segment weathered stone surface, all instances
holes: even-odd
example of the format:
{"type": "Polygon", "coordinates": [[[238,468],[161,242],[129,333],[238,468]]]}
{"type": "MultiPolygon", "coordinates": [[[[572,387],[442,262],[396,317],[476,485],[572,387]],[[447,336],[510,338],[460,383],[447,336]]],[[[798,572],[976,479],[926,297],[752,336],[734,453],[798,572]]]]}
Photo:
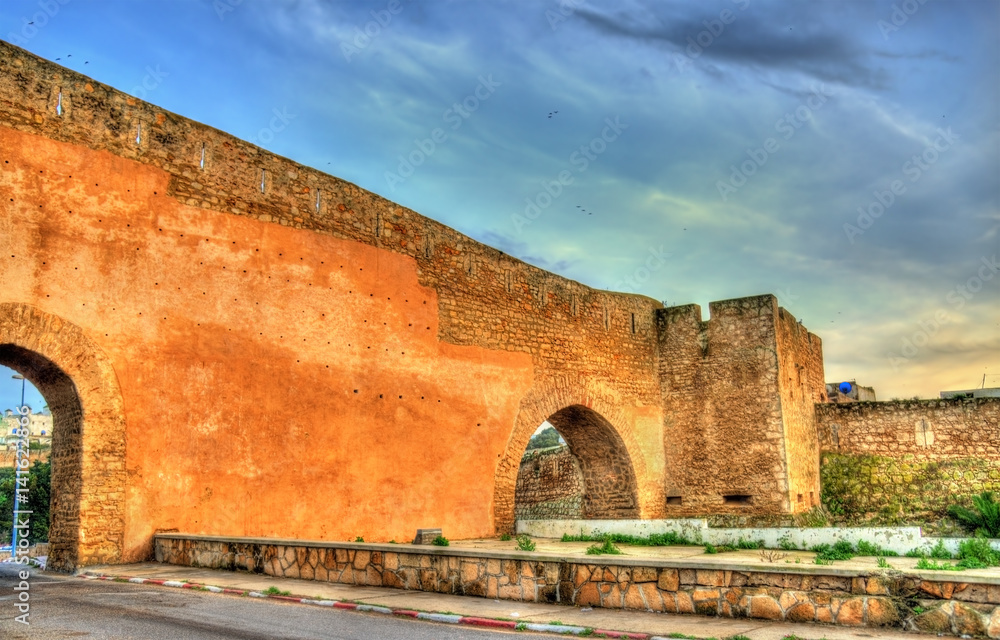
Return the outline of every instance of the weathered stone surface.
{"type": "Polygon", "coordinates": [[[954,602],[952,615],[955,632],[959,635],[966,636],[979,636],[986,635],[987,622],[980,613],[971,607],[960,602],[954,602]]]}
{"type": "Polygon", "coordinates": [[[950,634],[952,626],[949,613],[938,608],[921,613],[913,619],[914,626],[921,632],[933,634],[950,634]]]}
{"type": "Polygon", "coordinates": [[[659,571],[658,586],[661,590],[674,592],[678,590],[679,586],[679,575],[677,569],[664,568],[659,571]]]}
{"type": "Polygon", "coordinates": [[[836,624],[846,626],[862,626],[864,623],[864,598],[859,597],[843,600],[841,601],[836,613],[836,624]]]}
{"type": "Polygon", "coordinates": [[[868,626],[892,626],[897,625],[900,621],[900,616],[896,606],[889,598],[871,597],[867,599],[867,617],[866,622],[868,626]]]}
{"type": "Polygon", "coordinates": [[[816,618],[816,608],[814,604],[810,602],[802,602],[789,607],[785,614],[785,619],[790,622],[813,622],[816,618]]]}
{"type": "Polygon", "coordinates": [[[750,599],[749,612],[748,617],[771,620],[779,620],[783,619],[783,611],[773,597],[767,596],[755,596],[750,599]]]}

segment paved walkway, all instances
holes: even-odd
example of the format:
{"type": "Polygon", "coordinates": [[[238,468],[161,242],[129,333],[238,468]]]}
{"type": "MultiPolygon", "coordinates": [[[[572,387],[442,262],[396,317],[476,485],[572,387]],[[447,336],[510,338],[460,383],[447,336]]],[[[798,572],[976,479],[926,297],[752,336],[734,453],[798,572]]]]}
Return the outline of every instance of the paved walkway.
{"type": "Polygon", "coordinates": [[[645,638],[650,639],[685,636],[701,638],[727,638],[738,634],[754,640],[780,640],[790,635],[809,640],[855,640],[859,638],[879,638],[889,640],[912,640],[931,637],[902,631],[785,623],[768,621],[583,608],[558,605],[528,603],[373,587],[344,585],[313,581],[279,578],[263,575],[186,567],[154,563],[89,567],[80,574],[85,577],[129,579],[137,583],[165,583],[166,587],[195,588],[203,586],[222,594],[283,599],[304,604],[370,611],[415,617],[442,622],[513,628],[520,623],[524,629],[557,633],[580,633],[588,629],[614,637],[645,638]],[[269,590],[290,593],[290,595],[264,595],[269,590]]]}

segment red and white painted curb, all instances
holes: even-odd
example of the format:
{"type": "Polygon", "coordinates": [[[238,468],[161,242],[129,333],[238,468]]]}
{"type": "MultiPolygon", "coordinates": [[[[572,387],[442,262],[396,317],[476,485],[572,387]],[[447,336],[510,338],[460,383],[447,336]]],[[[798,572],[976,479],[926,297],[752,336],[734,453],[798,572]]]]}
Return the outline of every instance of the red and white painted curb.
{"type": "Polygon", "coordinates": [[[231,589],[191,582],[99,574],[95,575],[88,572],[78,575],[82,579],[112,581],[139,584],[151,584],[177,588],[202,590],[217,593],[291,602],[302,604],[373,613],[387,614],[443,623],[559,634],[564,635],[577,635],[586,634],[591,636],[637,640],[668,640],[667,638],[641,633],[625,632],[572,625],[536,623],[420,611],[401,609],[339,601],[272,594],[249,590],[231,589]]]}

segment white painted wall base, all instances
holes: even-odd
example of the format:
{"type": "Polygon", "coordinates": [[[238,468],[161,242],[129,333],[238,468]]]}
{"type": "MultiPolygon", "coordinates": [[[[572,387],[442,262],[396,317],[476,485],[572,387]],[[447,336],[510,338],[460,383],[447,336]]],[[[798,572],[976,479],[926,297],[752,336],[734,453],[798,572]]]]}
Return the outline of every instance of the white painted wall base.
{"type": "MultiPolygon", "coordinates": [[[[516,525],[517,532],[540,538],[561,538],[564,534],[598,536],[610,533],[639,536],[647,536],[653,533],[673,532],[693,541],[717,545],[734,543],[740,539],[756,541],[763,540],[767,548],[779,548],[783,539],[801,549],[807,549],[819,544],[832,544],[844,539],[855,545],[861,540],[901,554],[916,548],[928,551],[941,540],[951,553],[956,553],[962,538],[923,538],[920,527],[868,527],[846,528],[833,527],[811,528],[710,528],[705,519],[690,518],[666,520],[519,520],[516,525]]],[[[990,541],[994,549],[1000,550],[1000,538],[990,541]]]]}

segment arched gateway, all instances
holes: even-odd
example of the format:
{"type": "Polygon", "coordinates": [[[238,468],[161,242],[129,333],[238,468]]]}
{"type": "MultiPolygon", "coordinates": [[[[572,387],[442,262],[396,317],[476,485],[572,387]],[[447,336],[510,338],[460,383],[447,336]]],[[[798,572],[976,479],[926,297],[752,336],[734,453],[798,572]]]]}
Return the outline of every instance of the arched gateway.
{"type": "Polygon", "coordinates": [[[68,571],[83,565],[120,562],[122,558],[125,524],[125,425],[123,405],[117,379],[108,357],[75,325],[25,304],[0,303],[0,363],[19,372],[40,391],[53,415],[52,478],[49,567],[68,571]]]}

